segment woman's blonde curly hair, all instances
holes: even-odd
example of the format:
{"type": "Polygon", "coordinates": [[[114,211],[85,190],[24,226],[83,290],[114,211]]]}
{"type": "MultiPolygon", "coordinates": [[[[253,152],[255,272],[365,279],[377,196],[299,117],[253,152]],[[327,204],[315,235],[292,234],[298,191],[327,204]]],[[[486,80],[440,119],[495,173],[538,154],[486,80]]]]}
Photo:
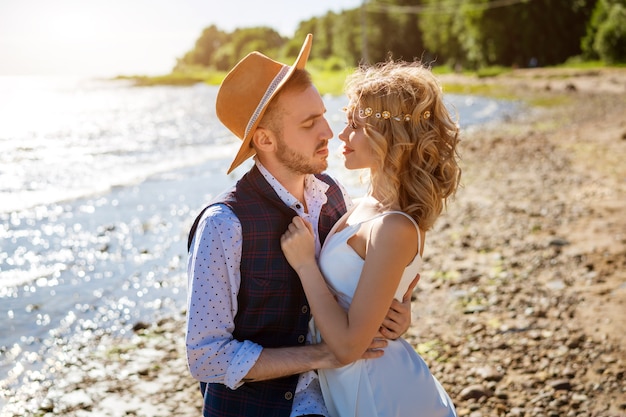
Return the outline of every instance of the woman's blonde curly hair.
{"type": "Polygon", "coordinates": [[[430,229],[446,205],[447,199],[455,193],[460,181],[461,171],[458,162],[457,145],[459,141],[459,127],[444,104],[441,86],[430,70],[417,62],[388,61],[371,66],[358,68],[346,81],[346,93],[351,102],[347,109],[352,118],[363,122],[365,135],[379,164],[371,170],[372,185],[377,191],[377,197],[386,210],[396,207],[412,216],[425,231],[430,229]],[[376,117],[386,111],[390,118],[376,117]],[[371,109],[372,115],[365,117],[367,108],[371,109]]]}

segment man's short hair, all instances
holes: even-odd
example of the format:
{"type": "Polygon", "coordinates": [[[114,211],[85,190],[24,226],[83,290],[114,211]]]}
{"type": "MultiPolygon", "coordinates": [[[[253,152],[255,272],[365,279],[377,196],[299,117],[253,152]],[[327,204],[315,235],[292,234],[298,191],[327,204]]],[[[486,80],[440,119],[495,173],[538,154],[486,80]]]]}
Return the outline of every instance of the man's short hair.
{"type": "Polygon", "coordinates": [[[312,85],[312,81],[310,73],[305,69],[296,69],[293,74],[268,105],[264,115],[259,124],[259,126],[270,130],[279,136],[282,132],[281,114],[280,99],[285,92],[292,91],[303,91],[312,85]]]}

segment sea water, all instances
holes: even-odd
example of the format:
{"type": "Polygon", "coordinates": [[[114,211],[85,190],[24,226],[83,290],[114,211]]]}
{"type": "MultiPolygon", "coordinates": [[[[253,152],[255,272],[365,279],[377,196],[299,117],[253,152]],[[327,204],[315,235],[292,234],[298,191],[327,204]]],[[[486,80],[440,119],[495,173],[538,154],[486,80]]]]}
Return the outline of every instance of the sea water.
{"type": "MultiPolygon", "coordinates": [[[[186,289],[186,234],[196,213],[214,196],[231,185],[251,166],[249,161],[229,175],[225,175],[240,142],[215,118],[216,87],[203,84],[185,87],[134,87],[127,81],[45,77],[0,77],[0,400],[17,386],[46,377],[40,371],[72,359],[66,348],[103,333],[130,334],[136,322],[151,322],[185,309],[186,289]]],[[[518,103],[478,97],[448,95],[445,102],[458,113],[461,127],[467,129],[508,117],[519,107],[518,103]]],[[[352,195],[359,196],[366,191],[357,174],[344,170],[339,150],[340,140],[330,141],[329,173],[340,179],[352,195]]],[[[335,134],[344,129],[345,117],[341,110],[346,103],[345,98],[326,96],[327,117],[335,134]]]]}

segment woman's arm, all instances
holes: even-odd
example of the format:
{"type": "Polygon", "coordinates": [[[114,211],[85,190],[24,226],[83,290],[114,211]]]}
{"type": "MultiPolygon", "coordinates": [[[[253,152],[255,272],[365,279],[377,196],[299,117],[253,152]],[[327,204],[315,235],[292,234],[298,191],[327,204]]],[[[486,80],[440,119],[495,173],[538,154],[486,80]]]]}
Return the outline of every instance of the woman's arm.
{"type": "Polygon", "coordinates": [[[363,270],[351,305],[347,313],[342,309],[329,289],[315,261],[311,226],[300,218],[295,218],[280,242],[287,258],[300,277],[316,323],[325,341],[341,363],[349,363],[359,359],[377,333],[388,311],[405,267],[415,256],[417,249],[417,231],[411,221],[403,216],[383,216],[373,223],[367,244],[367,254],[363,270]]]}

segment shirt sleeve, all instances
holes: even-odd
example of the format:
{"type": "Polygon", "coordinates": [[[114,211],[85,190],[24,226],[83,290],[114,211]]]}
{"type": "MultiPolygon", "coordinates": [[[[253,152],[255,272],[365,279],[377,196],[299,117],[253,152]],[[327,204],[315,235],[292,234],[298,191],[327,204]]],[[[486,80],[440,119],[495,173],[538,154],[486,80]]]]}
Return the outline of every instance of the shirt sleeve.
{"type": "Polygon", "coordinates": [[[223,205],[215,205],[207,209],[198,225],[189,253],[187,274],[188,280],[186,347],[188,364],[192,376],[199,381],[210,383],[221,383],[234,390],[243,384],[242,380],[256,362],[262,350],[261,346],[250,341],[241,341],[233,339],[234,319],[238,309],[237,298],[241,277],[239,268],[242,250],[242,231],[240,222],[231,210],[223,205]]]}

